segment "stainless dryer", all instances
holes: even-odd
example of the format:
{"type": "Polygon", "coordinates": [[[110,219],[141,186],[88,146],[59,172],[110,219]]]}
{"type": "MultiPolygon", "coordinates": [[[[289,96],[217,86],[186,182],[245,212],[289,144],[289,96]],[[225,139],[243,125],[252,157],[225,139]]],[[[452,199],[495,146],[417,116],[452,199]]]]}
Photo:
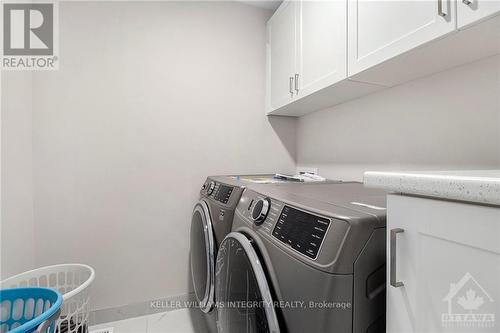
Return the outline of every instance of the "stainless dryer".
{"type": "Polygon", "coordinates": [[[366,188],[360,183],[346,182],[335,184],[318,184],[307,186],[300,184],[288,184],[250,187],[245,190],[236,208],[232,229],[221,244],[216,263],[216,296],[218,308],[217,322],[218,332],[372,332],[385,332],[385,250],[386,231],[385,192],[366,188]]]}

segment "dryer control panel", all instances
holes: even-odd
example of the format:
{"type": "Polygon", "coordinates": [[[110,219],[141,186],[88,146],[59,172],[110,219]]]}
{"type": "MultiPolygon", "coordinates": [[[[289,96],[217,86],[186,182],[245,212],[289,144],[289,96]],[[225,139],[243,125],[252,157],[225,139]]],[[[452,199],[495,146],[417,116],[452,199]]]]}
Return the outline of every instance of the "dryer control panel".
{"type": "Polygon", "coordinates": [[[272,235],[283,243],[287,244],[297,251],[313,259],[317,257],[320,248],[326,233],[330,225],[330,219],[314,215],[304,211],[285,205],[275,226],[272,235]]]}
{"type": "Polygon", "coordinates": [[[246,222],[251,225],[258,227],[260,231],[270,235],[272,234],[272,231],[277,220],[283,207],[283,203],[279,201],[262,196],[258,195],[252,196],[248,196],[248,190],[247,195],[243,195],[240,201],[240,204],[237,208],[240,214],[244,217],[246,222]],[[258,208],[259,202],[268,201],[269,205],[265,218],[257,222],[253,215],[254,211],[258,208]]]}
{"type": "Polygon", "coordinates": [[[331,223],[331,219],[317,215],[287,204],[273,198],[270,198],[254,192],[246,191],[240,200],[237,210],[247,223],[261,232],[277,240],[284,245],[305,256],[312,260],[317,258],[326,235],[331,223]],[[258,221],[255,217],[259,215],[254,213],[260,211],[263,202],[269,202],[268,211],[264,219],[258,221]]]}
{"type": "MultiPolygon", "coordinates": [[[[380,226],[380,220],[375,216],[347,208],[340,205],[345,201],[342,193],[338,194],[339,198],[334,198],[333,202],[341,202],[337,204],[319,200],[312,195],[321,196],[331,194],[323,186],[312,184],[299,184],[295,185],[264,185],[245,188],[235,211],[232,227],[232,231],[248,233],[249,237],[255,237],[264,244],[263,251],[270,255],[284,254],[322,271],[340,274],[353,274],[353,265],[371,238],[373,234],[380,226]]],[[[342,192],[345,186],[337,184],[331,184],[330,192],[342,192]]],[[[385,259],[385,252],[377,250],[375,255],[385,259]]]]}

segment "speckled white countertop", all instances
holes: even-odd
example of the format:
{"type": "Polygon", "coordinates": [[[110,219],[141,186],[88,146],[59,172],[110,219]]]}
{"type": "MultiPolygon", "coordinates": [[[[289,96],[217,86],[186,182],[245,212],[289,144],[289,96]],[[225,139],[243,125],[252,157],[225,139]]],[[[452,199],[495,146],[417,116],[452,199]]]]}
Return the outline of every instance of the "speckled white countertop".
{"type": "Polygon", "coordinates": [[[448,199],[495,205],[500,206],[500,170],[482,170],[464,171],[421,171],[381,172],[365,172],[364,177],[364,182],[366,186],[384,189],[389,191],[448,199]]]}

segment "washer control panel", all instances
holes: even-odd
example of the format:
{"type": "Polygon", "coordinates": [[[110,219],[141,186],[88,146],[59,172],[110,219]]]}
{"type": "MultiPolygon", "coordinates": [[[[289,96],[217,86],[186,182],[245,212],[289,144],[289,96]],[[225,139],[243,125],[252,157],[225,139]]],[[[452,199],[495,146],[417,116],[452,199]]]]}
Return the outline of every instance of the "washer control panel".
{"type": "Polygon", "coordinates": [[[330,224],[330,220],[326,218],[314,215],[304,211],[285,205],[273,230],[272,235],[282,242],[290,246],[297,251],[307,256],[312,259],[316,258],[330,224]]]}
{"type": "Polygon", "coordinates": [[[221,203],[226,204],[227,204],[234,190],[234,187],[222,184],[214,181],[209,181],[211,182],[206,182],[202,187],[202,191],[206,191],[207,196],[208,196],[221,203]]]}
{"type": "Polygon", "coordinates": [[[227,204],[228,201],[232,193],[233,189],[233,187],[225,185],[219,184],[217,185],[216,186],[216,190],[214,196],[215,200],[225,204],[227,204]]]}

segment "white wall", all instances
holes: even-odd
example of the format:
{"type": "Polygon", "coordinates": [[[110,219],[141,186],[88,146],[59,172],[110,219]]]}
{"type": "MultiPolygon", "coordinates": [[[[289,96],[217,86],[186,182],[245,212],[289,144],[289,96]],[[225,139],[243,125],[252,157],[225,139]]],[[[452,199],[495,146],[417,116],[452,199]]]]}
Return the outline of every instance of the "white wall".
{"type": "Polygon", "coordinates": [[[205,177],[212,174],[294,171],[295,125],[293,119],[274,119],[270,122],[264,115],[265,24],[270,14],[266,10],[229,2],[80,2],[61,2],[60,7],[60,70],[34,73],[33,159],[34,169],[36,265],[64,262],[81,262],[91,264],[97,271],[93,302],[95,308],[111,307],[163,297],[187,293],[189,234],[191,212],[205,177]]]}
{"type": "Polygon", "coordinates": [[[484,169],[500,168],[500,57],[496,56],[389,89],[328,109],[316,112],[299,119],[297,126],[297,165],[318,167],[320,174],[333,178],[361,180],[365,170],[484,169]]]}
{"type": "Polygon", "coordinates": [[[30,72],[2,72],[1,77],[2,82],[1,115],[1,214],[0,279],[22,272],[33,267],[34,263],[34,230],[33,207],[33,180],[32,157],[32,76],[30,72]]]}

